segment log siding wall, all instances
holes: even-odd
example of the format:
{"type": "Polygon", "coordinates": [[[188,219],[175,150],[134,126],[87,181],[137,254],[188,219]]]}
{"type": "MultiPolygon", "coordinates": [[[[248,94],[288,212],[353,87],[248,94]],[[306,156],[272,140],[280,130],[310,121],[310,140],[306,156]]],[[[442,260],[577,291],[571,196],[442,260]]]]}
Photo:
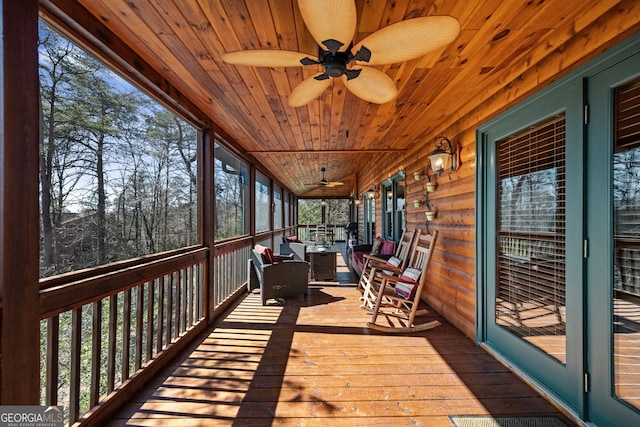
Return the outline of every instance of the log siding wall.
{"type": "MultiPolygon", "coordinates": [[[[502,87],[487,87],[466,104],[466,111],[443,111],[441,124],[431,124],[429,137],[416,143],[404,154],[391,153],[378,156],[369,163],[374,166],[358,175],[359,193],[366,191],[373,184],[379,186],[383,180],[404,169],[406,173],[406,220],[408,229],[420,229],[424,232],[438,230],[440,235],[430,268],[430,276],[422,295],[423,300],[474,341],[476,334],[476,258],[475,251],[476,225],[475,220],[476,174],[476,129],[482,124],[540,90],[638,31],[638,25],[629,24],[629,15],[640,15],[640,6],[629,4],[604,15],[565,40],[559,48],[550,53],[535,52],[524,60],[538,63],[526,71],[505,69],[502,87]],[[437,178],[438,187],[435,192],[429,194],[429,201],[438,212],[436,219],[427,224],[424,206],[416,209],[411,202],[415,199],[424,200],[425,180],[415,181],[412,174],[416,171],[425,171],[429,164],[427,156],[434,150],[433,139],[439,135],[445,135],[453,142],[461,145],[461,167],[450,174],[445,172],[437,178]]],[[[376,201],[376,226],[378,235],[382,225],[381,198],[378,194],[376,201]]],[[[359,205],[358,220],[363,222],[363,208],[359,205]]]]}

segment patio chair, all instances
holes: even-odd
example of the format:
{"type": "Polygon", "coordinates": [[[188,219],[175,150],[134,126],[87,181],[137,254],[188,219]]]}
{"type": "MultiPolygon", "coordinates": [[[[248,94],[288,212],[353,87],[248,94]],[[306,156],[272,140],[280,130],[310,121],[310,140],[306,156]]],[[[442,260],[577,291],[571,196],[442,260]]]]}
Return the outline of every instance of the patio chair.
{"type": "Polygon", "coordinates": [[[363,302],[361,307],[365,309],[373,309],[375,299],[371,292],[371,288],[374,282],[380,283],[380,274],[384,271],[395,273],[399,273],[403,271],[406,265],[409,260],[416,237],[420,235],[420,230],[405,230],[403,233],[394,253],[390,258],[381,258],[380,256],[364,254],[365,263],[357,287],[362,293],[361,299],[363,302]]]}
{"type": "Polygon", "coordinates": [[[334,240],[333,236],[334,234],[333,229],[325,224],[321,224],[316,227],[315,234],[315,241],[317,245],[333,244],[334,240]]]}
{"type": "Polygon", "coordinates": [[[417,236],[412,252],[411,258],[406,268],[399,274],[391,274],[381,273],[379,286],[372,286],[371,291],[375,298],[375,303],[371,319],[367,326],[372,329],[385,332],[398,333],[416,332],[433,328],[441,324],[436,320],[417,325],[415,323],[416,316],[426,314],[426,309],[418,310],[421,299],[421,294],[428,275],[430,262],[438,235],[437,230],[432,234],[425,234],[417,236]],[[387,324],[379,323],[384,318],[387,324]]]}
{"type": "Polygon", "coordinates": [[[249,279],[248,288],[250,291],[259,285],[262,303],[262,305],[266,305],[267,300],[272,299],[280,300],[284,298],[298,294],[302,294],[306,297],[308,293],[309,263],[302,261],[292,260],[291,257],[275,257],[269,249],[257,244],[251,252],[251,257],[249,261],[249,279]]]}

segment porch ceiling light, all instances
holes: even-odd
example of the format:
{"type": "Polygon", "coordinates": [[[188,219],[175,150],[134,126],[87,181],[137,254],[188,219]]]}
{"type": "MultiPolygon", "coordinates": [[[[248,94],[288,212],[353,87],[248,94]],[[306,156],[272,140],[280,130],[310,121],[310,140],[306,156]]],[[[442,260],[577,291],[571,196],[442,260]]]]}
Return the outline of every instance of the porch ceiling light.
{"type": "Polygon", "coordinates": [[[436,149],[428,156],[430,161],[431,167],[438,176],[447,168],[450,162],[450,171],[455,171],[458,167],[458,151],[459,147],[457,143],[454,147],[448,138],[444,136],[439,136],[434,139],[434,145],[436,149]]]}

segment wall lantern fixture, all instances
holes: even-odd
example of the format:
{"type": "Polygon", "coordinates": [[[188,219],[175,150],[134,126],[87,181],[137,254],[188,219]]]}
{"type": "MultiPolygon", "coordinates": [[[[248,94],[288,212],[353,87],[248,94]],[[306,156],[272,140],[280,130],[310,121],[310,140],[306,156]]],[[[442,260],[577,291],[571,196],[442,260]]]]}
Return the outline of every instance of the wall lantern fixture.
{"type": "Polygon", "coordinates": [[[460,148],[459,144],[452,145],[451,141],[446,136],[439,136],[434,139],[434,146],[437,148],[428,156],[433,170],[438,176],[448,168],[449,172],[454,171],[459,167],[459,152],[460,148]]]}
{"type": "Polygon", "coordinates": [[[356,205],[360,204],[360,200],[357,191],[353,191],[350,196],[350,203],[355,203],[356,205]]]}
{"type": "Polygon", "coordinates": [[[368,191],[366,193],[366,197],[370,199],[375,199],[377,195],[376,193],[377,189],[375,185],[372,185],[368,191]]]}

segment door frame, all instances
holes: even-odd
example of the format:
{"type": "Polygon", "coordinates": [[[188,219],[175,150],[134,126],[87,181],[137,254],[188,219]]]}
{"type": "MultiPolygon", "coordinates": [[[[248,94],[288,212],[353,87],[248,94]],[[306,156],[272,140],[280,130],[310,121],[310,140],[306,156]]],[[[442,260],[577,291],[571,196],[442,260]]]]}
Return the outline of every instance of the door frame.
{"type": "MultiPolygon", "coordinates": [[[[588,110],[584,107],[586,79],[599,73],[633,55],[640,52],[640,33],[632,36],[615,47],[607,51],[495,118],[479,127],[476,132],[476,235],[476,341],[525,380],[539,392],[552,400],[570,416],[584,420],[588,419],[590,414],[588,405],[597,405],[598,401],[585,392],[585,375],[594,364],[587,365],[595,343],[588,341],[589,330],[595,326],[593,316],[589,316],[588,301],[594,301],[588,290],[590,270],[587,266],[588,260],[582,262],[583,266],[580,270],[582,289],[574,306],[567,314],[582,322],[574,333],[579,336],[571,342],[567,341],[567,360],[571,346],[576,359],[570,376],[577,382],[572,401],[568,401],[542,376],[536,372],[536,366],[543,357],[535,354],[537,350],[530,350],[536,360],[525,359],[524,363],[516,356],[505,353],[504,348],[496,347],[503,344],[491,340],[491,324],[494,320],[495,312],[491,312],[492,305],[490,289],[495,285],[495,278],[490,275],[491,265],[496,260],[490,255],[496,253],[495,234],[491,234],[490,220],[495,222],[495,212],[488,199],[495,190],[495,180],[491,178],[489,171],[496,165],[489,148],[497,135],[490,135],[489,130],[502,120],[513,120],[519,116],[529,114],[537,108],[536,104],[541,99],[572,85],[580,85],[583,91],[572,101],[583,104],[581,114],[588,115],[588,110]]],[[[573,239],[584,245],[586,235],[586,218],[581,227],[573,227],[571,236],[567,235],[566,240],[573,239]]],[[[582,177],[582,185],[586,185],[587,168],[586,151],[574,166],[583,168],[582,177]]],[[[586,145],[585,125],[583,120],[582,128],[579,132],[582,136],[584,145],[586,145]]]]}
{"type": "Polygon", "coordinates": [[[591,114],[587,135],[587,162],[589,173],[586,178],[589,191],[587,199],[586,221],[590,252],[586,263],[587,293],[587,313],[585,317],[589,333],[587,345],[588,360],[587,371],[593,385],[586,395],[588,404],[588,418],[593,421],[602,425],[638,425],[640,417],[640,409],[633,409],[614,396],[613,332],[612,328],[613,312],[613,263],[614,257],[612,192],[613,174],[613,138],[615,101],[613,95],[615,88],[629,81],[640,78],[640,52],[635,54],[588,78],[586,92],[591,101],[590,106],[591,114]]]}
{"type": "Polygon", "coordinates": [[[482,166],[478,168],[482,185],[482,213],[483,217],[482,230],[478,235],[479,253],[483,253],[483,266],[477,270],[482,276],[480,287],[482,294],[481,306],[485,309],[480,313],[483,325],[482,334],[478,336],[485,347],[529,377],[537,378],[545,387],[544,392],[562,402],[573,411],[581,414],[583,410],[584,335],[582,317],[583,297],[582,276],[583,264],[582,251],[583,229],[577,217],[581,217],[583,209],[583,140],[583,88],[581,80],[567,80],[551,86],[525,102],[478,129],[479,142],[478,152],[483,161],[482,166]],[[497,188],[496,173],[497,161],[495,149],[495,142],[525,129],[534,124],[562,112],[565,114],[566,141],[565,154],[566,186],[566,218],[572,218],[565,228],[566,320],[565,345],[566,365],[495,323],[496,291],[496,255],[498,250],[495,237],[497,233],[496,226],[497,188]]]}

